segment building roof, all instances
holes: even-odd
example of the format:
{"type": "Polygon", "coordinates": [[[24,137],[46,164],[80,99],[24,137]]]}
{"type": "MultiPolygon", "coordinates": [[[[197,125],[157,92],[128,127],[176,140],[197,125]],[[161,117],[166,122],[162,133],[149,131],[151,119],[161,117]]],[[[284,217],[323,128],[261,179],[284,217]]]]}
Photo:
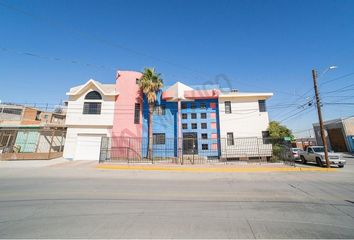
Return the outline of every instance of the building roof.
{"type": "Polygon", "coordinates": [[[185,93],[185,91],[189,91],[194,89],[180,82],[178,82],[176,83],[165,90],[162,95],[163,99],[167,99],[169,101],[173,101],[184,100],[186,99],[184,95],[185,93]]]}
{"type": "Polygon", "coordinates": [[[83,92],[88,86],[93,85],[97,88],[99,89],[102,94],[111,96],[115,96],[119,94],[117,91],[116,93],[115,84],[104,84],[92,79],[91,79],[85,83],[85,84],[74,87],[70,89],[70,91],[65,95],[71,95],[69,96],[77,95],[83,92]]]}
{"type": "MultiPolygon", "coordinates": [[[[354,117],[350,116],[352,117],[347,117],[334,119],[325,121],[322,123],[325,125],[333,124],[343,122],[344,120],[354,118],[354,117]]],[[[319,123],[313,123],[314,128],[315,127],[318,127],[319,125],[319,123]]]]}
{"type": "Polygon", "coordinates": [[[267,99],[273,96],[273,93],[269,93],[245,92],[221,92],[219,95],[220,98],[236,98],[253,97],[257,97],[267,99]]]}

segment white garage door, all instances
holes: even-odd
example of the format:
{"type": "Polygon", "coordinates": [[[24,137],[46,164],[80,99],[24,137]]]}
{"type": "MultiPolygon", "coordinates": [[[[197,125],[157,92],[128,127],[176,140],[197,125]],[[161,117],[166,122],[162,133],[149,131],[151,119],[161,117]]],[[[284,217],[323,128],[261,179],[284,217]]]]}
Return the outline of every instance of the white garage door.
{"type": "Polygon", "coordinates": [[[88,135],[78,135],[77,139],[77,143],[75,156],[74,160],[99,160],[100,153],[101,137],[103,136],[92,135],[94,136],[88,135]]]}

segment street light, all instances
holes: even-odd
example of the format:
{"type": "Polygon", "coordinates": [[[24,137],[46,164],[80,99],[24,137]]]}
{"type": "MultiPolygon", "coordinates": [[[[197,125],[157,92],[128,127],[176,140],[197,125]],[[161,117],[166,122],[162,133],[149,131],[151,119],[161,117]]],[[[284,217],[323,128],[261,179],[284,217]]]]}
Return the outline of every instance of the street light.
{"type": "MultiPolygon", "coordinates": [[[[320,130],[322,142],[324,146],[324,155],[326,162],[326,167],[329,168],[330,166],[328,155],[328,151],[325,133],[322,117],[321,106],[318,89],[317,82],[318,77],[315,69],[313,69],[312,72],[312,74],[314,86],[316,101],[317,108],[318,112],[318,116],[319,120],[320,130]]],[[[335,69],[338,67],[336,66],[330,66],[319,76],[321,76],[330,70],[335,69]]]]}

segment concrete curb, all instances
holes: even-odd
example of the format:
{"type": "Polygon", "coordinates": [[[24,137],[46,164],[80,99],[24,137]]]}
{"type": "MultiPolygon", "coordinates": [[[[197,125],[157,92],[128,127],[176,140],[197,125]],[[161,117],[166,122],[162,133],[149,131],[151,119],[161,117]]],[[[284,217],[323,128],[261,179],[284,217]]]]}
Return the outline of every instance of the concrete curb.
{"type": "Polygon", "coordinates": [[[337,170],[332,168],[328,169],[326,168],[308,167],[302,168],[304,167],[268,167],[264,166],[254,167],[208,167],[210,168],[204,167],[186,167],[152,166],[139,166],[133,165],[135,166],[117,165],[97,165],[95,169],[114,170],[130,170],[153,171],[167,171],[190,172],[336,172],[337,170]]]}

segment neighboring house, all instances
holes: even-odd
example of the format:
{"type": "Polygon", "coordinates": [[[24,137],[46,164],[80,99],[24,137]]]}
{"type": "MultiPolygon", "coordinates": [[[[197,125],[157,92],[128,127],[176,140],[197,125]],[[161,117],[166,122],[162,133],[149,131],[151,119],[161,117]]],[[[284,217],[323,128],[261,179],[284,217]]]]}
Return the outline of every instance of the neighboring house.
{"type": "MultiPolygon", "coordinates": [[[[354,153],[354,117],[350,117],[346,118],[343,118],[326,121],[324,123],[325,134],[327,142],[328,147],[330,151],[341,152],[350,152],[354,153]]],[[[313,126],[317,143],[319,145],[323,145],[319,125],[318,123],[314,123],[313,126]]]]}
{"type": "Polygon", "coordinates": [[[259,139],[270,137],[267,129],[269,125],[269,118],[266,106],[266,100],[270,98],[273,94],[271,93],[242,93],[235,90],[231,90],[229,91],[220,93],[219,98],[219,114],[221,145],[221,153],[223,158],[238,158],[248,156],[248,155],[253,156],[260,155],[266,157],[271,156],[271,146],[265,143],[268,142],[259,139]],[[249,146],[254,146],[253,149],[249,146]],[[261,152],[258,152],[260,148],[261,152]]]}
{"type": "Polygon", "coordinates": [[[114,117],[115,101],[118,93],[115,89],[115,84],[103,84],[92,79],[82,85],[71,88],[67,94],[68,98],[66,123],[67,131],[64,153],[64,157],[68,159],[83,160],[99,160],[101,141],[102,137],[111,137],[114,117]]]}
{"type": "MultiPolygon", "coordinates": [[[[184,155],[197,155],[205,159],[222,158],[236,158],[240,155],[223,156],[223,144],[229,145],[228,149],[233,147],[234,139],[241,138],[261,139],[253,144],[268,147],[261,154],[265,156],[271,156],[271,146],[263,138],[268,136],[266,131],[269,121],[265,101],[273,95],[269,93],[240,93],[229,90],[220,89],[218,85],[206,85],[201,88],[196,86],[189,86],[179,82],[173,85],[164,87],[157,95],[157,99],[152,118],[153,124],[153,156],[159,158],[175,158],[184,155]]],[[[97,160],[101,157],[111,159],[142,158],[147,157],[148,149],[148,124],[149,114],[147,101],[139,87],[138,80],[143,74],[139,72],[127,71],[117,71],[116,84],[104,84],[91,80],[85,84],[73,88],[67,93],[69,97],[66,124],[68,128],[64,154],[65,158],[76,159],[97,160]]],[[[258,154],[251,152],[249,156],[258,154]]]]}
{"type": "Polygon", "coordinates": [[[65,119],[65,115],[42,111],[42,110],[36,108],[13,104],[0,104],[0,145],[1,159],[19,159],[23,158],[30,159],[47,159],[53,157],[58,156],[62,153],[65,136],[64,128],[65,119]],[[49,116],[46,118],[41,116],[49,116]]]}

